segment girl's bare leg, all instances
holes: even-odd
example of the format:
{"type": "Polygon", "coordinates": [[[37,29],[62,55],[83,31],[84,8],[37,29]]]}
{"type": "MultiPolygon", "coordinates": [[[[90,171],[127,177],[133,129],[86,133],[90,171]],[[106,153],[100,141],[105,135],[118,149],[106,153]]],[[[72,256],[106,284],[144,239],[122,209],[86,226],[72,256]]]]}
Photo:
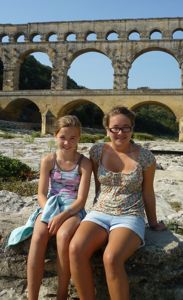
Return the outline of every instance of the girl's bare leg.
{"type": "Polygon", "coordinates": [[[39,291],[43,275],[44,269],[44,262],[45,254],[49,237],[47,226],[48,225],[40,221],[40,219],[41,215],[39,215],[35,223],[34,229],[32,237],[28,256],[27,269],[28,291],[28,299],[31,300],[36,300],[38,299],[39,291]]]}
{"type": "Polygon", "coordinates": [[[57,257],[58,285],[57,296],[57,300],[66,300],[68,296],[68,287],[70,279],[70,275],[69,254],[69,244],[76,230],[80,223],[80,219],[78,216],[74,216],[65,221],[59,229],[56,236],[57,246],[57,257]]]}
{"type": "Polygon", "coordinates": [[[95,291],[91,267],[90,263],[90,259],[93,253],[102,246],[104,245],[108,238],[108,234],[106,230],[100,226],[92,222],[84,221],[79,227],[70,244],[70,261],[71,275],[77,290],[78,294],[80,300],[95,300],[95,291]]]}
{"type": "Polygon", "coordinates": [[[109,292],[111,300],[129,300],[129,289],[128,278],[125,269],[125,263],[128,258],[137,250],[140,245],[141,241],[139,237],[134,232],[127,228],[116,228],[111,231],[109,235],[109,239],[108,244],[105,250],[103,258],[106,276],[109,292]]]}

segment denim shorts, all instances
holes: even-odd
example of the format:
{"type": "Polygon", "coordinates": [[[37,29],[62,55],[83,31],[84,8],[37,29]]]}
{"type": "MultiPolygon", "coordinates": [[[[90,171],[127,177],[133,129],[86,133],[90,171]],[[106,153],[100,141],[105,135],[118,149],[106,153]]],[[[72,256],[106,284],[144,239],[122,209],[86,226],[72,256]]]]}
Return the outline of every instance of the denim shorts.
{"type": "Polygon", "coordinates": [[[144,245],[145,225],[144,217],[132,215],[121,215],[119,216],[106,214],[102,212],[94,211],[90,211],[85,217],[82,221],[82,222],[87,221],[89,221],[97,224],[101,226],[109,232],[114,229],[116,228],[123,227],[131,229],[134,232],[140,237],[142,241],[142,245],[144,245]]]}

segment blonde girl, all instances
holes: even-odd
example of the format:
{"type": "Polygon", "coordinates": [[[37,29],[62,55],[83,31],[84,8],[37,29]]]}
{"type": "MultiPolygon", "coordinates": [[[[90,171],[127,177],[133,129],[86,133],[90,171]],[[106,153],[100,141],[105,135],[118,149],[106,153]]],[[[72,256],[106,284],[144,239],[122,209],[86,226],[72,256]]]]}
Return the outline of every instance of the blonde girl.
{"type": "MultiPolygon", "coordinates": [[[[80,138],[81,130],[81,126],[77,117],[72,115],[68,115],[60,118],[57,122],[57,127],[55,133],[55,137],[57,145],[57,151],[44,156],[41,162],[40,175],[38,190],[38,200],[40,208],[34,214],[31,218],[35,221],[28,258],[27,268],[28,290],[28,300],[37,300],[39,295],[40,288],[44,270],[44,262],[47,245],[50,237],[56,235],[57,253],[58,287],[57,294],[57,300],[67,300],[68,286],[70,278],[69,258],[68,254],[69,244],[74,234],[85,214],[84,208],[89,189],[91,173],[91,164],[90,160],[76,150],[80,138]]],[[[11,238],[8,243],[11,245],[11,238]]]]}

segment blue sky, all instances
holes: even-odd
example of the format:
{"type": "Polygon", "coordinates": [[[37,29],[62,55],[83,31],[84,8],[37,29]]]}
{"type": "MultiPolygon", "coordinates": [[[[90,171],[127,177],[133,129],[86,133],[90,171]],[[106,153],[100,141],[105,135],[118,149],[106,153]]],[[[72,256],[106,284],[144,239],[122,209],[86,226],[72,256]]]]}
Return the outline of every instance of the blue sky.
{"type": "MultiPolygon", "coordinates": [[[[1,0],[0,19],[0,23],[4,24],[8,23],[17,24],[32,22],[45,22],[58,21],[81,20],[121,19],[136,18],[176,17],[183,17],[183,0],[105,0],[1,0]]],[[[177,63],[169,54],[152,52],[142,56],[135,61],[130,72],[129,84],[131,88],[135,88],[139,86],[148,86],[158,88],[162,86],[180,88],[180,71],[177,63]]],[[[112,88],[112,80],[113,72],[110,61],[104,56],[92,53],[83,55],[73,62],[69,71],[69,75],[80,84],[90,88],[112,88]]]]}
{"type": "Polygon", "coordinates": [[[183,5],[182,0],[109,0],[38,0],[1,0],[0,23],[16,23],[39,22],[56,21],[79,20],[111,19],[132,18],[164,17],[181,17],[183,12],[183,5]]]}

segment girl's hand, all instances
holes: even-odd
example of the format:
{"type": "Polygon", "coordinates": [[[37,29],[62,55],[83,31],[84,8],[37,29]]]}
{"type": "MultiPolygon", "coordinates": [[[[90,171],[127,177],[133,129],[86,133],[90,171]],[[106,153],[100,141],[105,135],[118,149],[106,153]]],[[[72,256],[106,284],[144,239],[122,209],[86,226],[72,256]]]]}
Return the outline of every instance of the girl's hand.
{"type": "Polygon", "coordinates": [[[167,229],[163,221],[158,222],[157,224],[153,225],[149,225],[150,229],[156,231],[162,231],[167,229]]]}
{"type": "Polygon", "coordinates": [[[55,216],[49,221],[48,226],[48,230],[50,235],[55,235],[60,227],[63,223],[65,220],[63,219],[63,215],[61,212],[59,215],[55,216]]]}

